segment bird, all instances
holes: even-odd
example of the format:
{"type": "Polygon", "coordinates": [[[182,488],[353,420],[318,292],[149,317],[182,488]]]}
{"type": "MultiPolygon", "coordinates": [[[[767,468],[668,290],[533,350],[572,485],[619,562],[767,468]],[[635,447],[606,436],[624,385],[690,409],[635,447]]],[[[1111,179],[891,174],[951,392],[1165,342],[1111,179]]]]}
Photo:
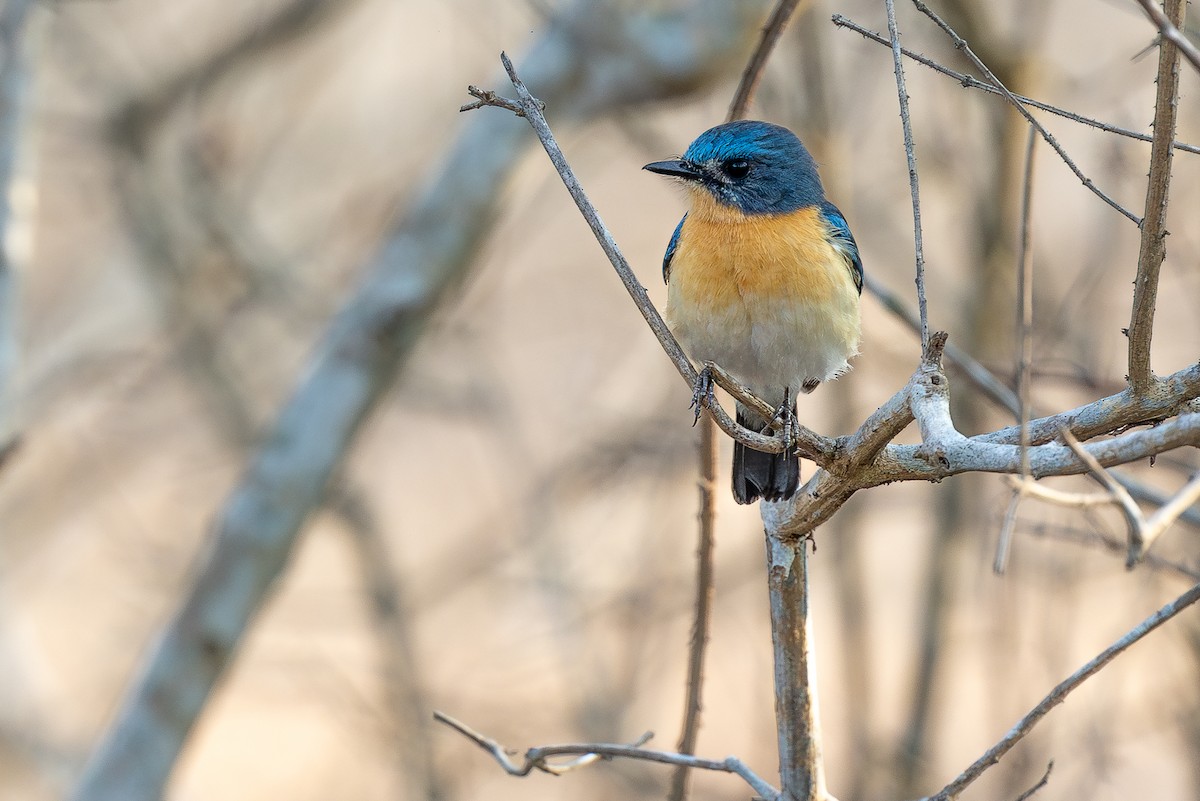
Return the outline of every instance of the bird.
{"type": "MultiPolygon", "coordinates": [[[[755,119],[720,124],[700,134],[679,158],[646,164],[643,169],[677,180],[685,189],[689,207],[670,239],[663,262],[663,277],[667,287],[666,320],[687,354],[699,363],[715,362],[779,412],[771,422],[738,402],[737,421],[756,432],[796,418],[795,397],[849,370],[849,360],[858,353],[861,334],[860,303],[864,274],[858,246],[842,213],[825,196],[815,160],[796,134],[784,127],[755,119]]],[[[738,504],[791,499],[800,485],[799,457],[792,447],[777,455],[761,452],[735,441],[732,473],[733,495],[738,504]]],[[[702,369],[694,400],[711,391],[711,374],[702,369]]]]}

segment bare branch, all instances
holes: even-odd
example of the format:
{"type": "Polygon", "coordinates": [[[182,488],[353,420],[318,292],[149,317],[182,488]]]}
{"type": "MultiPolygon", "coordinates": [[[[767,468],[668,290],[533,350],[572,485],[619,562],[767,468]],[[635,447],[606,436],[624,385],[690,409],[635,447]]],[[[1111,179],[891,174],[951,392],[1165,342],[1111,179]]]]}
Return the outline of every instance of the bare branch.
{"type": "MultiPolygon", "coordinates": [[[[1153,388],[1156,380],[1151,367],[1151,344],[1160,269],[1166,254],[1166,218],[1173,152],[1172,143],[1176,127],[1179,80],[1179,50],[1164,38],[1160,43],[1159,60],[1156,81],[1155,111],[1149,173],[1130,326],[1128,330],[1128,362],[1129,380],[1136,393],[1145,394],[1153,388]]],[[[1186,0],[1165,0],[1166,12],[1175,24],[1181,25],[1186,7],[1186,0]]],[[[1162,14],[1153,3],[1148,3],[1154,10],[1162,14]]]]}
{"type": "Polygon", "coordinates": [[[1050,760],[1044,773],[1040,780],[1015,799],[1015,801],[1026,801],[1035,794],[1047,785],[1054,766],[1054,761],[1050,760]]]}
{"type": "Polygon", "coordinates": [[[989,768],[994,765],[1031,731],[1049,711],[1062,702],[1085,681],[1103,668],[1117,656],[1183,610],[1200,599],[1200,584],[1197,584],[1147,618],[1055,687],[1000,740],[942,790],[932,797],[931,801],[953,801],[989,768]]]}
{"type": "Polygon", "coordinates": [[[1081,493],[1060,491],[1044,485],[1029,478],[1019,478],[1015,476],[1008,476],[1008,482],[1013,489],[1035,499],[1061,506],[1071,508],[1089,508],[1097,506],[1105,506],[1118,504],[1118,499],[1110,492],[1081,493]]]}
{"type": "Polygon", "coordinates": [[[1110,206],[1140,226],[1141,218],[1126,209],[1097,187],[1078,167],[1054,137],[1032,115],[1028,110],[999,80],[973,51],[965,40],[960,36],[940,17],[921,0],[913,0],[914,5],[931,19],[952,39],[955,47],[965,54],[968,58],[1020,113],[1036,128],[1043,138],[1055,151],[1067,166],[1085,186],[1110,206]]]}
{"type": "Polygon", "coordinates": [[[732,121],[744,118],[755,94],[770,55],[801,0],[779,0],[762,30],[760,40],[742,75],[727,114],[727,120],[732,121]]]}
{"type": "Polygon", "coordinates": [[[1116,504],[1120,507],[1127,521],[1129,546],[1132,553],[1135,543],[1143,540],[1142,531],[1144,524],[1144,518],[1140,509],[1128,491],[1110,475],[1091,453],[1084,449],[1080,443],[1065,426],[1060,432],[1063,440],[1087,467],[1089,472],[1112,496],[1116,504]]]}
{"type": "Polygon", "coordinates": [[[1139,531],[1140,535],[1131,542],[1126,565],[1131,567],[1142,559],[1158,538],[1189,508],[1200,501],[1200,473],[1196,473],[1182,489],[1145,520],[1139,531]]]}
{"type": "Polygon", "coordinates": [[[17,451],[21,441],[16,384],[19,360],[18,295],[18,276],[14,268],[13,225],[15,217],[13,183],[17,168],[21,125],[25,110],[24,100],[29,79],[23,37],[29,12],[34,4],[31,0],[18,0],[5,3],[0,12],[0,466],[17,451]]]}
{"type": "MultiPolygon", "coordinates": [[[[1014,92],[1012,96],[1022,103],[1072,121],[1110,133],[1148,143],[1154,141],[1152,136],[1091,118],[1014,92]]],[[[956,71],[920,54],[902,47],[902,55],[937,72],[953,79],[965,88],[974,89],[1003,97],[1003,91],[970,75],[956,71]]],[[[858,24],[839,14],[833,14],[832,21],[835,25],[856,32],[871,41],[890,47],[889,39],[858,24]]],[[[1200,146],[1176,141],[1172,144],[1176,150],[1200,155],[1200,146]]]]}
{"type": "MultiPolygon", "coordinates": [[[[519,96],[524,115],[533,128],[560,177],[637,307],[679,373],[693,387],[700,375],[685,354],[629,265],[595,208],[588,199],[560,148],[540,108],[541,103],[532,96],[517,74],[510,59],[501,53],[501,60],[519,96]]],[[[701,401],[721,429],[732,438],[757,450],[770,453],[780,453],[789,447],[795,447],[800,455],[822,465],[827,464],[833,457],[832,441],[802,426],[797,426],[797,436],[794,442],[785,443],[782,438],[765,436],[738,425],[721,406],[705,396],[701,401]]]]}
{"type": "MultiPolygon", "coordinates": [[[[467,88],[468,93],[478,99],[474,102],[465,104],[460,107],[460,113],[481,108],[485,106],[499,107],[510,111],[519,117],[526,117],[524,108],[518,103],[498,95],[493,91],[481,89],[470,84],[467,88]]],[[[545,103],[538,100],[539,110],[545,111],[545,103]]]]}
{"type": "Polygon", "coordinates": [[[766,539],[772,639],[774,659],[775,703],[781,783],[789,801],[826,801],[828,796],[825,786],[818,708],[809,589],[807,541],[786,541],[773,526],[776,519],[770,509],[778,504],[762,503],[761,509],[766,530],[766,539]]]}
{"type": "MultiPolygon", "coordinates": [[[[1036,445],[1054,440],[1065,424],[1079,440],[1087,440],[1098,435],[1120,431],[1132,426],[1150,424],[1186,411],[1189,402],[1200,396],[1200,362],[1166,377],[1150,396],[1140,396],[1130,388],[1064,412],[1032,420],[1029,425],[1031,444],[1036,445]]],[[[981,442],[1015,443],[1020,441],[1020,426],[1010,426],[973,438],[981,442]]]]}
{"type": "Polygon", "coordinates": [[[627,758],[722,772],[732,773],[742,778],[755,792],[768,801],[777,801],[780,797],[779,791],[753,772],[740,760],[732,756],[720,761],[676,753],[640,748],[653,734],[647,733],[632,745],[597,743],[565,744],[534,747],[527,750],[521,764],[515,763],[509,755],[516,752],[443,713],[435,710],[434,718],[463,734],[493,756],[508,774],[519,777],[526,776],[535,769],[556,775],[578,768],[604,758],[627,758]],[[575,756],[584,758],[565,763],[551,763],[546,760],[555,756],[575,756]]]}
{"type": "MultiPolygon", "coordinates": [[[[948,362],[958,368],[973,385],[994,402],[1012,413],[1014,419],[1019,419],[1020,409],[1018,396],[992,372],[969,353],[952,342],[947,342],[944,353],[948,362]]],[[[904,303],[900,297],[882,284],[869,273],[865,279],[865,288],[889,311],[919,336],[921,331],[919,318],[904,303]]]]}
{"type": "MultiPolygon", "coordinates": [[[[699,488],[700,492],[699,533],[697,546],[696,593],[694,605],[694,617],[688,653],[684,719],[677,747],[679,753],[691,755],[695,753],[702,706],[705,655],[711,627],[714,590],[714,565],[717,459],[718,455],[716,426],[709,415],[702,421],[698,451],[700,467],[699,488]]],[[[689,766],[679,765],[673,773],[668,801],[683,801],[687,794],[689,766]]]]}
{"type": "Polygon", "coordinates": [[[1012,526],[1029,474],[1028,450],[1030,442],[1029,431],[1029,419],[1031,415],[1030,392],[1030,372],[1032,360],[1032,328],[1033,284],[1031,228],[1033,174],[1036,137],[1034,129],[1030,126],[1027,137],[1018,258],[1018,310],[1017,343],[1018,357],[1017,372],[1018,380],[1020,443],[1022,451],[1021,475],[1024,480],[1015,492],[1008,508],[998,541],[993,567],[995,574],[1003,574],[1006,568],[1012,533],[1012,526]]]}
{"type": "Polygon", "coordinates": [[[885,0],[890,40],[893,56],[894,69],[908,170],[913,214],[916,281],[923,359],[928,359],[930,341],[925,286],[923,239],[919,193],[919,181],[908,101],[909,97],[906,88],[893,0],[885,0]]]}
{"type": "Polygon", "coordinates": [[[1138,0],[1146,14],[1158,28],[1162,36],[1176,47],[1189,61],[1195,69],[1200,70],[1200,51],[1180,30],[1183,24],[1183,10],[1180,10],[1178,15],[1166,13],[1155,4],[1153,0],[1138,0]]]}

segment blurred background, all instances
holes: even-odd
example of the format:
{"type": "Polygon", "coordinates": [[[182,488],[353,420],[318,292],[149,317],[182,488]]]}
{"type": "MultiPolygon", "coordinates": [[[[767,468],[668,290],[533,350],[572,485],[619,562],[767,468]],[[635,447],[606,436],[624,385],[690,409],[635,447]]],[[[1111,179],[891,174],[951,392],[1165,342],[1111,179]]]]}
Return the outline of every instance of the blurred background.
{"type": "MultiPolygon", "coordinates": [[[[210,538],[210,523],[330,322],[385,239],[447,170],[447,145],[494,108],[459,115],[469,82],[503,91],[498,51],[523,59],[548,37],[567,38],[572,59],[544,59],[528,83],[562,70],[547,113],[576,172],[657,304],[662,305],[661,254],[684,205],[676,190],[640,165],[681,152],[698,132],[721,121],[769,5],[615,0],[599,3],[384,0],[286,0],[222,3],[116,0],[35,5],[26,23],[25,101],[16,143],[12,245],[20,257],[4,329],[19,358],[4,387],[3,432],[23,439],[0,471],[0,799],[59,799],[72,787],[148,647],[179,603],[210,538]],[[645,83],[603,79],[614,61],[645,73],[645,83]]],[[[288,568],[191,738],[168,791],[170,799],[436,799],[663,798],[670,769],[631,762],[604,763],[563,777],[510,778],[479,748],[430,719],[439,708],[514,748],[565,741],[630,741],[649,729],[662,749],[678,737],[692,599],[697,505],[695,436],[685,387],[648,331],[527,130],[508,180],[498,181],[464,233],[463,270],[352,450],[328,503],[310,521],[288,568]]],[[[1196,519],[1181,521],[1156,547],[1156,561],[1125,571],[1120,515],[1021,505],[1007,575],[990,570],[1009,490],[1000,476],[965,476],[934,485],[901,484],[858,494],[817,536],[814,604],[829,787],[841,800],[914,798],[940,789],[1062,678],[1200,577],[1196,519]]],[[[1013,385],[1016,249],[1026,124],[1001,101],[908,63],[923,198],[931,323],[1013,385]]],[[[913,305],[911,207],[889,50],[829,23],[832,12],[886,32],[882,2],[804,2],[769,66],[752,115],[793,127],[820,161],[828,193],[852,222],[868,273],[913,305]]],[[[1095,677],[969,793],[972,798],[1013,798],[1056,762],[1044,799],[1200,798],[1200,618],[1190,610],[1095,677]]],[[[1088,192],[1048,148],[1039,145],[1034,190],[1035,323],[1033,405],[1047,413],[1121,390],[1138,229],[1088,192]]],[[[1157,55],[1152,28],[1132,0],[940,2],[936,6],[1011,89],[1140,132],[1150,131],[1157,55]]],[[[757,509],[736,507],[726,489],[728,442],[722,442],[714,619],[699,754],[736,755],[774,782],[776,757],[762,534],[757,509]]],[[[1200,156],[1177,152],[1153,358],[1160,375],[1194,362],[1200,337],[1200,156]]],[[[873,298],[864,298],[864,348],[850,375],[802,400],[801,420],[824,434],[846,434],[908,379],[920,353],[917,338],[873,298]]],[[[1150,145],[1041,114],[1086,174],[1140,217],[1150,145]]],[[[958,427],[970,434],[1010,423],[1013,417],[953,374],[958,427]]],[[[959,70],[967,63],[926,19],[899,3],[905,44],[959,70]]],[[[1123,472],[1165,495],[1200,466],[1193,448],[1123,472]]],[[[1178,139],[1200,144],[1197,73],[1184,64],[1178,139]]],[[[747,797],[740,779],[705,773],[692,781],[696,799],[747,797]]],[[[1090,490],[1086,479],[1062,479],[1054,487],[1090,490]]]]}

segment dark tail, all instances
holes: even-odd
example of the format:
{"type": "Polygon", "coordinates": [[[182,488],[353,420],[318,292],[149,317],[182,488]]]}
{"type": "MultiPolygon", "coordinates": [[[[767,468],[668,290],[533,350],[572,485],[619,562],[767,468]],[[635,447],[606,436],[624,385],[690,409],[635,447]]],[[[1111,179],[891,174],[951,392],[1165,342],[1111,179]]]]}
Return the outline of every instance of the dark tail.
{"type": "MultiPolygon", "coordinates": [[[[749,504],[761,498],[770,501],[780,501],[790,499],[798,489],[800,474],[799,458],[794,452],[777,454],[764,453],[750,448],[739,442],[735,442],[732,473],[733,493],[738,504],[749,504]]],[[[737,411],[737,420],[739,424],[756,431],[761,430],[766,424],[755,415],[750,415],[739,405],[737,411]]]]}

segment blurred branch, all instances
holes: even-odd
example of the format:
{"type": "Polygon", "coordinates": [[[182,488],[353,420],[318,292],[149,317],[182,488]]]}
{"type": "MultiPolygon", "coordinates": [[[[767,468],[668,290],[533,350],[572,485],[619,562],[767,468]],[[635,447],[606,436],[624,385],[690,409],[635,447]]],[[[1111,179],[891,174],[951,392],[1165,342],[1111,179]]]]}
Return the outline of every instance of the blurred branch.
{"type": "Polygon", "coordinates": [[[26,64],[25,39],[26,21],[34,0],[7,0],[0,9],[0,466],[17,451],[20,442],[19,425],[17,418],[17,365],[19,361],[18,284],[11,243],[14,214],[12,204],[13,188],[29,71],[26,64]]]}
{"type": "MultiPolygon", "coordinates": [[[[214,540],[192,586],[122,703],[114,723],[93,754],[72,797],[78,801],[149,801],[160,798],[171,769],[214,685],[228,667],[247,626],[286,566],[301,525],[317,504],[359,430],[415,345],[444,294],[460,283],[496,209],[498,191],[526,144],[523,127],[510,119],[483,114],[464,127],[436,173],[368,265],[361,286],[332,323],[302,380],[214,522],[214,540]]],[[[577,116],[601,113],[636,100],[673,96],[702,84],[742,44],[740,18],[749,11],[739,5],[718,18],[705,6],[705,25],[696,25],[697,11],[663,20],[647,16],[624,19],[618,29],[631,38],[614,43],[608,60],[584,47],[570,34],[572,18],[617,13],[597,4],[580,2],[564,13],[564,24],[552,24],[528,56],[525,70],[536,79],[544,97],[577,116]],[[637,47],[685,38],[675,33],[684,28],[692,33],[685,45],[636,55],[637,47]]]]}
{"type": "Polygon", "coordinates": [[[1029,444],[1029,419],[1031,415],[1030,376],[1032,364],[1033,304],[1033,285],[1032,230],[1031,219],[1036,132],[1030,127],[1027,134],[1017,266],[1018,308],[1017,342],[1017,375],[1019,406],[1020,445],[1022,449],[1021,472],[1022,481],[1018,484],[1010,501],[999,536],[992,570],[998,575],[1004,573],[1007,565],[1016,511],[1029,480],[1028,448],[1029,444]]]}
{"type": "MultiPolygon", "coordinates": [[[[1106,552],[1124,555],[1128,554],[1128,542],[1095,530],[1083,531],[1068,527],[1049,525],[1043,522],[1026,522],[1023,527],[1033,535],[1086,545],[1098,545],[1106,552]]],[[[1200,581],[1200,569],[1180,562],[1162,558],[1153,553],[1148,553],[1143,560],[1147,567],[1156,570],[1167,571],[1194,582],[1200,581]]]]}
{"type": "Polygon", "coordinates": [[[929,801],[953,801],[989,768],[994,765],[1031,731],[1049,711],[1062,702],[1085,681],[1103,668],[1117,656],[1183,610],[1200,599],[1200,584],[1197,584],[1150,616],[1054,688],[998,742],[929,801]]]}
{"type": "Polygon", "coordinates": [[[1026,801],[1047,785],[1055,763],[1052,759],[1048,764],[1045,771],[1039,781],[1037,782],[1028,789],[1020,794],[1014,801],[1026,801]]]}
{"type": "Polygon", "coordinates": [[[960,50],[986,77],[1032,126],[1036,128],[1041,136],[1055,151],[1067,166],[1086,187],[1106,203],[1139,226],[1142,220],[1118,203],[1095,185],[1078,167],[1055,138],[1004,85],[973,51],[967,42],[952,29],[946,22],[924,3],[920,0],[912,0],[916,8],[927,16],[951,38],[956,49],[960,50]]]}
{"type": "MultiPolygon", "coordinates": [[[[1128,378],[1134,390],[1140,394],[1150,392],[1156,381],[1151,364],[1151,344],[1160,269],[1166,254],[1166,218],[1173,152],[1172,144],[1176,127],[1179,84],[1179,51],[1166,37],[1161,40],[1156,81],[1156,96],[1149,173],[1130,326],[1128,330],[1128,378]]],[[[1174,25],[1182,25],[1186,4],[1185,0],[1165,0],[1165,9],[1174,25]]]]}
{"type": "MultiPolygon", "coordinates": [[[[711,632],[714,585],[714,563],[718,445],[716,424],[708,414],[702,420],[698,447],[700,508],[698,516],[698,528],[696,580],[692,630],[689,642],[683,723],[676,750],[681,754],[695,754],[702,709],[704,671],[706,648],[711,632]]],[[[672,776],[668,801],[682,801],[687,797],[689,766],[679,764],[672,776]]]]}
{"type": "Polygon", "coordinates": [[[371,508],[362,495],[340,482],[331,489],[328,505],[343,519],[353,539],[353,546],[383,666],[383,691],[392,734],[396,741],[394,756],[403,762],[398,766],[398,773],[419,788],[419,796],[426,801],[435,801],[445,797],[444,782],[434,758],[428,707],[426,703],[421,670],[414,643],[412,611],[405,602],[401,587],[395,575],[395,561],[371,508]]]}
{"type": "MultiPolygon", "coordinates": [[[[1148,143],[1154,141],[1152,136],[1097,120],[1014,92],[1012,96],[1022,103],[1072,121],[1110,133],[1148,143]]],[[[953,70],[927,57],[905,48],[901,48],[902,55],[958,82],[965,88],[975,89],[999,96],[1004,96],[1000,89],[973,76],[953,70]]],[[[834,14],[831,19],[836,26],[845,28],[879,44],[890,46],[889,39],[862,26],[839,14],[834,14]]],[[[1174,149],[1200,155],[1200,147],[1175,140],[1174,149]]]]}
{"type": "Polygon", "coordinates": [[[919,182],[909,106],[899,42],[899,34],[896,21],[894,0],[885,0],[894,71],[902,125],[903,141],[907,162],[913,217],[916,281],[922,352],[922,359],[928,359],[930,354],[930,334],[928,320],[925,280],[925,268],[919,192],[919,182]]]}
{"type": "MultiPolygon", "coordinates": [[[[1200,70],[1200,51],[1181,31],[1186,4],[1181,0],[1165,0],[1166,12],[1158,7],[1154,0],[1137,0],[1149,18],[1157,26],[1163,39],[1174,45],[1189,61],[1195,69],[1200,70]]],[[[1166,43],[1160,43],[1160,47],[1166,50],[1166,43]]],[[[1178,53],[1174,57],[1177,66],[1178,62],[1178,53]]]]}
{"type": "Polygon", "coordinates": [[[1195,474],[1176,495],[1168,500],[1147,519],[1128,491],[1083,448],[1065,427],[1062,432],[1063,440],[1088,467],[1091,474],[1107,489],[1115,504],[1121,508],[1129,527],[1127,566],[1132,567],[1141,559],[1152,545],[1175,521],[1186,510],[1200,500],[1200,473],[1195,474]]]}
{"type": "MultiPolygon", "coordinates": [[[[964,349],[948,341],[943,352],[947,361],[959,369],[964,377],[987,397],[1017,418],[1020,413],[1020,405],[1018,396],[990,370],[964,349]]],[[[919,336],[921,331],[920,320],[896,293],[886,287],[876,278],[868,274],[865,279],[865,288],[872,295],[889,311],[919,336]]]]}
{"type": "Polygon", "coordinates": [[[764,73],[766,65],[772,51],[802,0],[779,0],[762,30],[759,42],[742,75],[727,114],[727,121],[734,121],[745,117],[764,73]]]}
{"type": "Polygon", "coordinates": [[[752,771],[740,760],[732,756],[720,761],[705,759],[689,755],[640,748],[652,735],[648,733],[631,745],[596,743],[566,744],[535,747],[525,751],[521,765],[516,763],[509,757],[514,751],[443,713],[434,711],[435,719],[449,726],[465,736],[490,753],[509,775],[523,778],[536,769],[556,776],[601,760],[618,757],[642,760],[736,774],[744,780],[760,796],[767,801],[779,801],[781,793],[752,771]],[[548,759],[556,756],[574,756],[578,758],[565,763],[553,763],[548,759]]]}
{"type": "Polygon", "coordinates": [[[146,133],[168,115],[176,105],[197,93],[202,93],[214,84],[251,60],[260,58],[266,51],[295,40],[353,7],[357,3],[332,0],[288,0],[273,9],[271,14],[259,23],[242,29],[237,36],[200,62],[168,76],[152,89],[142,93],[126,102],[113,116],[113,130],[135,146],[144,144],[146,133]]]}

